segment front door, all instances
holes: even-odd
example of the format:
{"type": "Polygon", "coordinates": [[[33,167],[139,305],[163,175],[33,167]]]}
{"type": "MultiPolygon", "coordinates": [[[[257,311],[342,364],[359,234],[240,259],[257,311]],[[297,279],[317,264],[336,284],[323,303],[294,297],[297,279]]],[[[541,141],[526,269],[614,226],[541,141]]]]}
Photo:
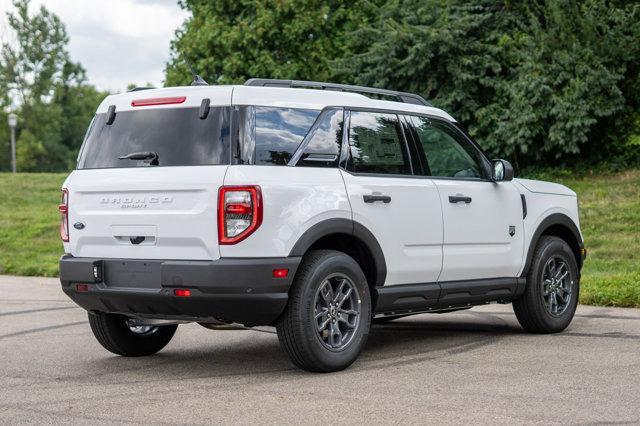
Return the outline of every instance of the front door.
{"type": "MultiPolygon", "coordinates": [[[[359,111],[351,111],[348,132],[350,157],[346,169],[342,171],[353,214],[353,219],[367,228],[376,236],[385,257],[387,270],[385,285],[425,283],[435,283],[440,273],[442,264],[442,240],[443,228],[440,201],[436,185],[429,179],[415,175],[409,150],[398,117],[394,114],[359,111]]],[[[438,294],[435,290],[434,301],[438,294]]]]}
{"type": "Polygon", "coordinates": [[[516,277],[521,266],[524,244],[522,208],[519,192],[512,182],[493,182],[488,179],[488,162],[475,146],[458,130],[450,124],[440,120],[424,117],[411,116],[407,118],[412,124],[423,151],[424,172],[429,175],[437,187],[442,206],[444,222],[443,257],[443,267],[439,282],[493,278],[516,277]]]}

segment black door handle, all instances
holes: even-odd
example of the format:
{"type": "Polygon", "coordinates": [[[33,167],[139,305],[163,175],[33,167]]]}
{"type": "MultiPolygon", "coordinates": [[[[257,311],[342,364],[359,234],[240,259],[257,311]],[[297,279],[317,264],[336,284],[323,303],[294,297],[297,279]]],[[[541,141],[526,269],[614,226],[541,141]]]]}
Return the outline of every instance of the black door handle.
{"type": "Polygon", "coordinates": [[[384,203],[387,204],[391,202],[391,197],[386,195],[363,195],[364,202],[367,203],[372,203],[377,202],[379,201],[384,203]]]}
{"type": "Polygon", "coordinates": [[[452,203],[464,202],[464,203],[468,204],[472,202],[472,198],[470,197],[465,196],[461,196],[455,195],[457,196],[449,196],[449,202],[452,203]]]}

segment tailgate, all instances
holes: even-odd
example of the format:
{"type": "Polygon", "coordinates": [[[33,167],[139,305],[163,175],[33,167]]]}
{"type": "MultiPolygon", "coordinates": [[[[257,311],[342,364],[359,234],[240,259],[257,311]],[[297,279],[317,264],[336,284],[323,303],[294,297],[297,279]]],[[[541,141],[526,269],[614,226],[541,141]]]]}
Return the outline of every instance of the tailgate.
{"type": "Polygon", "coordinates": [[[76,170],[70,175],[65,184],[69,191],[69,216],[70,242],[65,244],[65,251],[77,257],[148,259],[212,260],[220,258],[217,231],[217,201],[218,189],[222,185],[227,165],[210,166],[114,168],[110,169],[76,170]]]}

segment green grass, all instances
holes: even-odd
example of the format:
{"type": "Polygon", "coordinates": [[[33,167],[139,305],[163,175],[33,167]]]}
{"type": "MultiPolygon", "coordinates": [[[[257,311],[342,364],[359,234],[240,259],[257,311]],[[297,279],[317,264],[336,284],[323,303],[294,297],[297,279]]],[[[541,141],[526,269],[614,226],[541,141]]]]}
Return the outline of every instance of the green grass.
{"type": "Polygon", "coordinates": [[[64,253],[59,235],[59,214],[56,207],[60,202],[60,188],[67,174],[30,174],[22,173],[15,175],[1,172],[0,177],[0,274],[58,276],[58,259],[64,253]]]}
{"type": "MultiPolygon", "coordinates": [[[[535,177],[560,182],[575,190],[579,194],[581,223],[589,256],[584,266],[581,293],[581,303],[610,306],[640,307],[640,169],[616,174],[572,176],[570,172],[565,171],[554,175],[538,173],[535,177]]],[[[62,247],[59,237],[59,215],[56,208],[60,198],[60,187],[65,178],[65,174],[19,174],[15,176],[0,173],[0,274],[57,276],[57,261],[62,252],[62,247]]]]}
{"type": "Polygon", "coordinates": [[[640,169],[616,174],[572,177],[564,173],[560,176],[537,176],[564,184],[576,191],[579,198],[581,227],[588,252],[588,256],[582,271],[580,303],[607,306],[640,307],[640,169]]]}

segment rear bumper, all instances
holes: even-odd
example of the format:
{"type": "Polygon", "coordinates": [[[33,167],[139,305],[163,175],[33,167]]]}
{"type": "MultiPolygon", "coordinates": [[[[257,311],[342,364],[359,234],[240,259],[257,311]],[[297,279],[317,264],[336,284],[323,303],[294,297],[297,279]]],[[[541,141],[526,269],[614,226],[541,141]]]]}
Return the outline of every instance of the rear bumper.
{"type": "Polygon", "coordinates": [[[301,258],[297,257],[282,258],[222,259],[211,261],[179,261],[81,258],[65,255],[60,259],[60,278],[63,291],[75,302],[86,310],[121,314],[145,318],[176,319],[199,321],[213,319],[244,324],[248,326],[272,324],[284,310],[288,299],[288,292],[301,258]],[[273,278],[273,269],[288,269],[288,276],[284,278],[273,278]],[[178,297],[173,294],[176,288],[190,289],[190,297],[178,297]]]}

